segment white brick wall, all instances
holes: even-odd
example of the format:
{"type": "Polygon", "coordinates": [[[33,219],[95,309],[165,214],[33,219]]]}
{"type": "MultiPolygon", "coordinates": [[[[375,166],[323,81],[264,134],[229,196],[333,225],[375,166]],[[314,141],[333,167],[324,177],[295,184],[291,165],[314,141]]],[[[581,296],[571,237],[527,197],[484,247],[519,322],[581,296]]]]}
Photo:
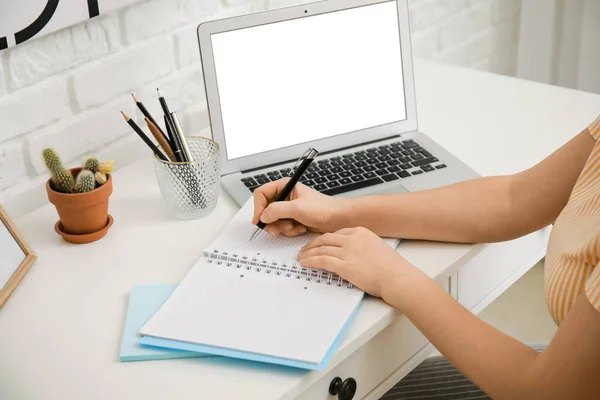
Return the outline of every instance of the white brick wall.
{"type": "Polygon", "coordinates": [[[95,19],[69,29],[59,31],[54,34],[31,41],[24,45],[15,47],[3,54],[8,65],[8,78],[10,89],[17,89],[37,82],[47,77],[92,60],[103,56],[120,48],[121,44],[118,19],[113,15],[95,19]]]}
{"type": "Polygon", "coordinates": [[[67,91],[67,80],[63,77],[53,77],[34,86],[29,87],[3,97],[0,101],[0,142],[25,134],[45,125],[66,117],[70,114],[69,99],[67,91]]]}
{"type": "Polygon", "coordinates": [[[13,142],[0,145],[0,171],[4,171],[0,177],[0,190],[8,188],[18,183],[23,178],[26,176],[26,170],[24,158],[24,154],[22,150],[23,144],[14,140],[13,142]]]}
{"type": "Polygon", "coordinates": [[[100,59],[82,67],[72,74],[71,83],[75,101],[81,110],[95,106],[99,106],[117,97],[124,92],[133,90],[146,83],[175,72],[174,45],[172,37],[162,36],[155,39],[154,38],[126,52],[122,52],[100,59]]]}
{"type": "Polygon", "coordinates": [[[3,66],[1,62],[0,65],[0,98],[2,98],[6,93],[6,81],[4,78],[8,76],[8,75],[4,73],[3,66]]]}
{"type": "MultiPolygon", "coordinates": [[[[40,157],[41,150],[46,146],[56,147],[69,167],[79,164],[89,155],[94,154],[104,159],[114,159],[118,168],[150,154],[121,118],[120,109],[133,116],[143,125],[141,114],[131,101],[130,92],[135,92],[155,115],[160,115],[155,91],[158,86],[169,101],[171,108],[178,111],[187,133],[210,135],[196,35],[197,24],[206,20],[306,2],[302,0],[148,0],[7,50],[0,52],[0,202],[15,216],[47,203],[43,186],[48,176],[40,157]]],[[[499,73],[513,74],[515,70],[521,0],[409,0],[413,38],[413,50],[416,56],[499,73]]]]}
{"type": "Polygon", "coordinates": [[[28,154],[32,155],[30,160],[35,174],[41,174],[45,173],[45,167],[40,155],[43,149],[47,147],[54,147],[64,160],[74,160],[88,153],[90,149],[99,149],[129,134],[131,130],[119,112],[123,111],[133,117],[136,108],[133,102],[125,96],[122,98],[97,108],[78,114],[74,118],[51,125],[28,136],[25,141],[28,154]]]}

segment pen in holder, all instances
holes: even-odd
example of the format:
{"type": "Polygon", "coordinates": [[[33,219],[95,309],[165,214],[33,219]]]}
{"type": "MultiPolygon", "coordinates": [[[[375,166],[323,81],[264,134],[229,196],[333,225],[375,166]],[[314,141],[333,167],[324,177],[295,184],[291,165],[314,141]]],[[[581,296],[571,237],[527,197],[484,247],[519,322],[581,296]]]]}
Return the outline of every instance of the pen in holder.
{"type": "Polygon", "coordinates": [[[219,183],[220,176],[219,145],[209,138],[188,136],[186,140],[193,161],[187,162],[174,162],[161,160],[156,157],[154,159],[155,168],[159,189],[171,216],[181,219],[190,219],[199,218],[207,215],[215,208],[218,198],[220,188],[219,183]]]}

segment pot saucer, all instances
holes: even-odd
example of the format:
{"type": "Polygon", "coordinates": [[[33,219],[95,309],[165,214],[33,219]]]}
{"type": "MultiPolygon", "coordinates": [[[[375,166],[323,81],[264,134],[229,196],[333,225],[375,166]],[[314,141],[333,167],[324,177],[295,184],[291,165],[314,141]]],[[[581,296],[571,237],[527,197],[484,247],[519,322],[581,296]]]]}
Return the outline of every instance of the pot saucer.
{"type": "Polygon", "coordinates": [[[109,229],[112,225],[114,221],[113,217],[108,213],[107,223],[105,227],[98,231],[87,234],[76,235],[67,233],[63,230],[63,226],[60,220],[56,222],[55,227],[54,226],[56,232],[63,237],[64,240],[70,243],[77,244],[84,244],[93,242],[98,240],[104,237],[107,233],[109,229]]]}

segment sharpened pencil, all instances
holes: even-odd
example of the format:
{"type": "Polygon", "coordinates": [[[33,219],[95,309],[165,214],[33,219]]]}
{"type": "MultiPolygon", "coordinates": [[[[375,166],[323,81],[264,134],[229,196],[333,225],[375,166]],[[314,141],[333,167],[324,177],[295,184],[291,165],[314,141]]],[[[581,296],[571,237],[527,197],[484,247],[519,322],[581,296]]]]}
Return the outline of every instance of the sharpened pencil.
{"type": "Polygon", "coordinates": [[[126,121],[138,135],[154,153],[158,158],[164,161],[168,161],[167,157],[159,150],[156,146],[144,133],[139,127],[128,115],[121,111],[123,116],[126,121]]]}
{"type": "Polygon", "coordinates": [[[138,108],[146,118],[148,118],[156,127],[165,140],[170,144],[169,138],[167,136],[163,131],[160,126],[152,116],[150,113],[141,101],[132,93],[131,94],[138,108]]]}

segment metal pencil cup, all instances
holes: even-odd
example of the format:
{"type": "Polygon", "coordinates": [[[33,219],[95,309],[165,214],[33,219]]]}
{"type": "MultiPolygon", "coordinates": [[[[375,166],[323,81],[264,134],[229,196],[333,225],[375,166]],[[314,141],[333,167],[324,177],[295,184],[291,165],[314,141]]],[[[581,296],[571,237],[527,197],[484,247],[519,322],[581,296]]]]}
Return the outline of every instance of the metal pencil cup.
{"type": "Polygon", "coordinates": [[[219,184],[220,176],[220,157],[218,144],[207,137],[186,137],[193,162],[176,162],[162,161],[155,157],[154,162],[159,189],[171,216],[181,219],[194,219],[208,215],[215,207],[217,202],[220,188],[219,184]]]}

